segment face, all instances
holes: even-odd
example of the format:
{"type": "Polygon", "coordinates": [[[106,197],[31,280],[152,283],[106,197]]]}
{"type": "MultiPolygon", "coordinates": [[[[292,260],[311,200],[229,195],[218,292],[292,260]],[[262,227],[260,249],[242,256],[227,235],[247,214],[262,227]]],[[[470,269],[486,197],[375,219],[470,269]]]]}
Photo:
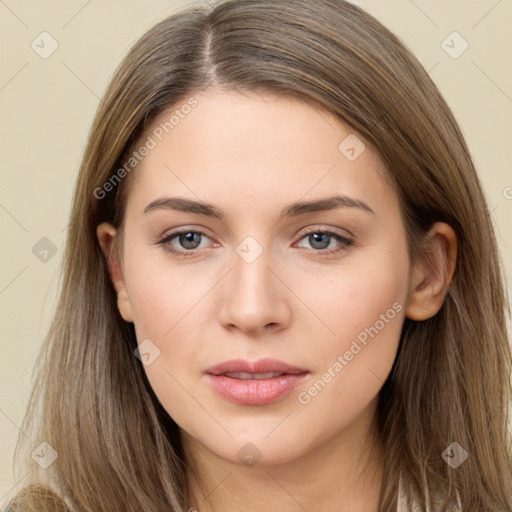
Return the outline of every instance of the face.
{"type": "Polygon", "coordinates": [[[116,285],[120,294],[119,307],[124,319],[133,321],[148,377],[156,395],[189,441],[225,460],[242,465],[247,455],[258,458],[260,464],[277,464],[295,459],[334,439],[352,436],[371,420],[375,410],[377,395],[391,368],[398,346],[408,292],[410,264],[399,202],[376,152],[360,135],[351,134],[327,112],[294,99],[232,92],[193,95],[197,104],[166,133],[158,128],[173,112],[161,116],[141,139],[143,144],[149,135],[155,143],[134,172],[127,202],[122,249],[122,273],[116,285]],[[199,207],[195,202],[207,203],[211,208],[199,207]]]}

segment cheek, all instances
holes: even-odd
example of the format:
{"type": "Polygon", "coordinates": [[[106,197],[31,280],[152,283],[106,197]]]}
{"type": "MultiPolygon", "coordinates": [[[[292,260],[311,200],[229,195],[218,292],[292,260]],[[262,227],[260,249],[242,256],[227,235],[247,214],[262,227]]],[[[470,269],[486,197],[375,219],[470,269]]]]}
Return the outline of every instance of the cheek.
{"type": "Polygon", "coordinates": [[[325,268],[311,276],[303,275],[294,278],[293,285],[296,292],[316,315],[321,322],[316,321],[319,328],[318,333],[325,341],[322,346],[327,350],[335,345],[339,350],[361,333],[360,339],[364,342],[365,334],[375,326],[380,332],[390,331],[398,324],[394,332],[396,338],[399,334],[403,315],[408,288],[408,257],[405,245],[394,249],[377,247],[373,250],[367,250],[359,257],[355,257],[337,267],[325,268]]]}
{"type": "Polygon", "coordinates": [[[308,428],[320,429],[324,411],[333,409],[339,412],[338,421],[331,424],[334,430],[359,414],[376,398],[390,371],[396,356],[405,314],[405,304],[408,288],[408,261],[407,248],[404,244],[387,251],[368,251],[368,258],[363,258],[351,267],[345,267],[335,280],[324,278],[324,294],[309,295],[316,298],[311,307],[320,312],[325,324],[334,332],[319,337],[312,358],[318,371],[307,385],[297,393],[298,402],[304,406],[304,413],[312,420],[308,428]]]}
{"type": "Polygon", "coordinates": [[[198,354],[208,349],[204,342],[206,333],[212,326],[212,295],[208,294],[219,280],[218,276],[206,270],[203,275],[198,274],[198,266],[186,263],[172,262],[163,249],[146,248],[135,243],[131,246],[127,244],[125,262],[125,280],[132,310],[136,334],[139,344],[143,342],[149,347],[149,351],[159,356],[151,359],[152,363],[143,367],[158,398],[171,405],[173,410],[184,411],[190,409],[190,398],[182,386],[192,389],[189,384],[191,376],[198,376],[202,370],[199,365],[198,354]]]}
{"type": "Polygon", "coordinates": [[[163,249],[159,247],[145,246],[141,243],[134,242],[126,245],[125,270],[125,280],[138,338],[152,336],[157,340],[164,340],[168,337],[172,336],[172,332],[179,327],[193,316],[195,309],[210,287],[211,273],[205,272],[204,277],[198,278],[197,268],[193,265],[172,260],[163,249]]]}
{"type": "Polygon", "coordinates": [[[146,251],[135,248],[126,259],[126,283],[133,315],[135,329],[141,352],[144,345],[150,355],[149,364],[144,364],[144,370],[155,394],[169,414],[180,423],[191,424],[195,415],[200,417],[205,412],[200,407],[194,408],[199,402],[191,400],[191,396],[200,398],[200,389],[195,389],[196,382],[191,380],[191,376],[200,372],[197,361],[198,348],[193,341],[205,337],[199,335],[205,330],[200,324],[206,321],[205,301],[207,292],[215,283],[210,283],[211,275],[204,279],[198,279],[197,270],[193,271],[193,265],[172,265],[161,256],[155,257],[155,251],[146,251]]]}

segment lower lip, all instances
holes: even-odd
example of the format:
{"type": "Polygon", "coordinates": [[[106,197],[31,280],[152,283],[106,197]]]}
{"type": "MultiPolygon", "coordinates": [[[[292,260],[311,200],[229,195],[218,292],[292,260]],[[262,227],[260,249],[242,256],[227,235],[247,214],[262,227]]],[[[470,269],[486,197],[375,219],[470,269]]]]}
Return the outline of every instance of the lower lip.
{"type": "Polygon", "coordinates": [[[288,392],[300,383],[308,374],[308,372],[297,374],[286,374],[279,377],[275,377],[266,379],[251,379],[245,380],[232,378],[222,375],[207,375],[210,384],[216,392],[233,402],[244,405],[265,405],[276,401],[286,396],[288,392]]]}

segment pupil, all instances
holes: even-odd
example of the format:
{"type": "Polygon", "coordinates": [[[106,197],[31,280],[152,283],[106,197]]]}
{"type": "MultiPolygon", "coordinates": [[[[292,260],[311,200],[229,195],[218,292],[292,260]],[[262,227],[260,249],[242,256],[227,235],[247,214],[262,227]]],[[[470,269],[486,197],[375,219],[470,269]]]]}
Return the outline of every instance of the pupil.
{"type": "Polygon", "coordinates": [[[190,232],[191,233],[182,234],[180,237],[180,242],[185,248],[192,249],[196,248],[197,245],[195,245],[199,238],[199,234],[190,232]]]}
{"type": "Polygon", "coordinates": [[[329,243],[329,236],[322,233],[317,233],[310,235],[310,237],[314,237],[310,241],[313,247],[320,249],[324,249],[328,247],[329,243]],[[326,239],[322,242],[321,240],[322,238],[326,239]],[[320,246],[317,245],[319,244],[320,246]]]}

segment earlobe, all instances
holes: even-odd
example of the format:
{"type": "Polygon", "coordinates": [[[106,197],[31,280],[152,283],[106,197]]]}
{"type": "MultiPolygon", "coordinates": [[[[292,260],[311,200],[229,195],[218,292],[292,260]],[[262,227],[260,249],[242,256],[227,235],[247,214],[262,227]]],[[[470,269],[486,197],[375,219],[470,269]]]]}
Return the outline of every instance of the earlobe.
{"type": "Polygon", "coordinates": [[[105,257],[110,278],[116,291],[118,309],[123,319],[128,322],[133,322],[131,307],[124,279],[122,266],[119,255],[116,249],[114,242],[117,232],[115,228],[110,223],[103,223],[98,225],[96,231],[98,240],[103,253],[105,257]]]}
{"type": "Polygon", "coordinates": [[[447,223],[437,222],[432,225],[426,236],[426,241],[423,254],[418,262],[413,265],[411,276],[409,293],[406,305],[406,316],[410,319],[416,321],[423,321],[435,315],[442,307],[455,271],[457,255],[457,238],[453,229],[447,223]]]}

